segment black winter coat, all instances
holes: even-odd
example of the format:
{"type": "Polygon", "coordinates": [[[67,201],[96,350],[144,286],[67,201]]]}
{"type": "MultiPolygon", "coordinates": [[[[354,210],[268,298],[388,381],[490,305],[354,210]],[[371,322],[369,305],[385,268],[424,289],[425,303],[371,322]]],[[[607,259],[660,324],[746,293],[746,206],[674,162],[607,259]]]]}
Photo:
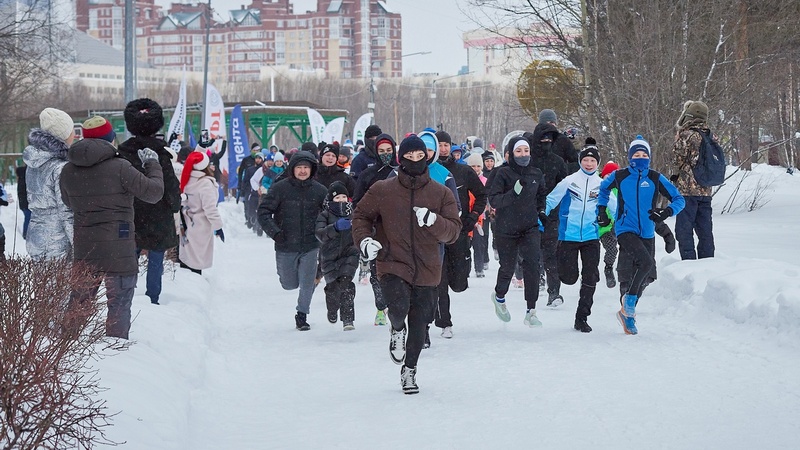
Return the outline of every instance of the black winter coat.
{"type": "Polygon", "coordinates": [[[327,189],[313,178],[317,168],[317,160],[310,152],[299,151],[291,160],[285,172],[289,174],[287,178],[279,181],[272,185],[258,208],[258,219],[259,223],[268,236],[275,241],[275,250],[282,252],[295,252],[304,253],[319,247],[319,242],[315,235],[316,218],[323,209],[323,203],[327,194],[327,189]],[[311,177],[302,181],[294,177],[294,168],[301,159],[307,161],[312,164],[311,177]]]}
{"type": "Polygon", "coordinates": [[[17,178],[17,196],[18,206],[20,210],[24,210],[28,209],[27,189],[26,184],[26,176],[27,166],[20,166],[15,169],[17,178]]]}
{"type": "Polygon", "coordinates": [[[347,189],[349,198],[353,198],[355,191],[355,180],[345,172],[343,168],[335,164],[333,166],[327,167],[320,164],[317,169],[314,179],[327,188],[335,181],[339,181],[343,183],[347,189]]]}
{"type": "Polygon", "coordinates": [[[238,177],[237,191],[240,198],[244,196],[242,195],[249,189],[248,186],[250,186],[249,179],[245,179],[245,173],[247,169],[255,165],[255,158],[251,155],[246,156],[248,157],[243,158],[239,165],[237,169],[237,179],[238,177]]]}
{"type": "Polygon", "coordinates": [[[580,169],[580,165],[578,159],[579,153],[575,148],[571,139],[559,132],[553,143],[553,148],[552,152],[556,155],[562,158],[562,159],[566,165],[567,174],[573,173],[580,169]]]}
{"type": "MultiPolygon", "coordinates": [[[[389,164],[378,163],[371,165],[362,171],[356,180],[356,184],[352,202],[354,206],[361,200],[368,190],[375,182],[387,179],[397,166],[396,150],[397,146],[391,135],[383,133],[379,135],[375,142],[387,139],[392,143],[392,155],[389,164]]],[[[376,158],[378,158],[376,149],[376,158]]]]}
{"type": "MultiPolygon", "coordinates": [[[[330,283],[343,276],[348,277],[351,281],[359,265],[360,252],[353,242],[351,229],[337,231],[333,226],[340,217],[326,208],[318,215],[315,226],[317,239],[321,242],[320,257],[320,268],[325,277],[326,283],[330,283]]],[[[352,214],[346,217],[351,219],[352,214]]]]}
{"type": "MultiPolygon", "coordinates": [[[[133,232],[135,227],[134,199],[155,203],[163,199],[163,172],[156,162],[148,162],[144,174],[123,158],[117,157],[113,145],[101,139],[84,139],[74,143],[68,151],[68,162],[62,170],[60,180],[61,200],[74,212],[74,257],[91,265],[95,270],[111,275],[135,275],[138,271],[138,263],[135,251],[136,245],[133,232]]],[[[140,160],[137,167],[141,167],[140,160]]]]}
{"type": "Polygon", "coordinates": [[[179,212],[181,206],[179,181],[175,175],[170,154],[165,150],[166,142],[156,137],[148,137],[134,136],[120,145],[118,149],[119,155],[129,161],[131,165],[142,173],[146,173],[138,154],[138,149],[149,148],[157,153],[163,174],[164,192],[163,196],[156,204],[151,204],[136,198],[134,202],[136,239],[137,248],[150,250],[163,251],[178,245],[178,238],[175,227],[174,214],[179,212]]]}
{"type": "Polygon", "coordinates": [[[485,209],[487,202],[487,197],[484,185],[473,169],[467,165],[458,163],[451,155],[445,160],[440,160],[441,164],[450,171],[454,178],[456,184],[462,211],[461,218],[463,226],[462,232],[471,232],[479,217],[485,209]],[[474,196],[475,200],[471,209],[469,208],[470,202],[470,193],[474,196]]]}
{"type": "Polygon", "coordinates": [[[554,189],[557,184],[567,176],[567,167],[563,159],[552,151],[545,151],[542,147],[540,141],[542,137],[545,133],[557,133],[557,129],[553,125],[547,124],[541,124],[536,126],[532,138],[530,139],[531,159],[530,165],[536,167],[543,173],[546,192],[549,193],[554,189]]]}
{"type": "Polygon", "coordinates": [[[495,227],[494,231],[498,237],[508,237],[513,238],[520,237],[530,232],[538,230],[538,212],[545,210],[547,192],[545,186],[542,172],[531,164],[525,167],[519,166],[511,154],[508,164],[492,170],[494,176],[488,194],[490,204],[496,211],[495,227]],[[517,181],[521,182],[523,188],[519,195],[514,192],[513,188],[517,181]]]}

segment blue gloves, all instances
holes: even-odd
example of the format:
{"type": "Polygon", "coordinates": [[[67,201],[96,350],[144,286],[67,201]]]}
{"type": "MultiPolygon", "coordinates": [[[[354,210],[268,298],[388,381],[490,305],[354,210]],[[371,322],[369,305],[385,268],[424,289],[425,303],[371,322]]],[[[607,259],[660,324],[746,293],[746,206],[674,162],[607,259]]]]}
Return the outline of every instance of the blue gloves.
{"type": "Polygon", "coordinates": [[[334,227],[336,231],[341,231],[351,229],[352,225],[350,219],[342,217],[343,218],[339,218],[334,224],[334,227]]]}

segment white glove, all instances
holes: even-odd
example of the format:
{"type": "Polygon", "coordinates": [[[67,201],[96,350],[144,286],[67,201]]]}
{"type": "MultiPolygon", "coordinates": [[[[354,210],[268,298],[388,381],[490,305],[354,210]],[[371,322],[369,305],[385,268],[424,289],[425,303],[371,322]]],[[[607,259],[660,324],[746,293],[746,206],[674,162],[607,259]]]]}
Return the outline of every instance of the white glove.
{"type": "Polygon", "coordinates": [[[418,220],[418,224],[420,227],[427,226],[431,226],[435,223],[437,216],[435,213],[431,212],[428,208],[424,207],[412,207],[415,212],[418,220]]]}
{"type": "Polygon", "coordinates": [[[360,244],[361,253],[364,258],[369,261],[373,260],[377,257],[378,253],[382,248],[382,245],[377,241],[369,237],[362,240],[360,244]]]}
{"type": "Polygon", "coordinates": [[[154,151],[148,148],[138,150],[138,155],[142,163],[143,168],[145,164],[148,160],[153,160],[158,162],[158,154],[154,151]]]}

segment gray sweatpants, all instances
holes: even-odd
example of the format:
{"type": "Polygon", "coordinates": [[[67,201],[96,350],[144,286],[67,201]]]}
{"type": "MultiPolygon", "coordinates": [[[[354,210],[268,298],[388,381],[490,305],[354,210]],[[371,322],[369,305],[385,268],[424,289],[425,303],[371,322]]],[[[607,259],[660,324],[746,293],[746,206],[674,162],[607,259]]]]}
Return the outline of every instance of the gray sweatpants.
{"type": "Polygon", "coordinates": [[[318,260],[318,248],[304,253],[296,252],[276,252],[276,261],[277,271],[281,285],[286,290],[291,290],[299,288],[298,304],[295,310],[309,315],[311,300],[316,286],[315,282],[318,260]]]}

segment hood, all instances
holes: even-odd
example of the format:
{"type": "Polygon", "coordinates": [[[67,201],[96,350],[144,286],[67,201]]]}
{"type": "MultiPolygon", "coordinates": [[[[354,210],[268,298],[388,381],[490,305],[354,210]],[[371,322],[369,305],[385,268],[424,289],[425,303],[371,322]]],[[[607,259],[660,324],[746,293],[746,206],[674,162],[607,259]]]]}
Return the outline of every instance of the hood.
{"type": "Polygon", "coordinates": [[[287,168],[288,174],[289,177],[294,178],[294,169],[298,162],[303,161],[308,161],[311,165],[311,174],[310,179],[314,178],[317,172],[318,166],[317,158],[310,152],[301,150],[294,154],[291,158],[287,168]]]}
{"type": "Polygon", "coordinates": [[[549,133],[553,134],[553,142],[554,144],[558,134],[558,131],[556,127],[550,124],[538,124],[534,130],[533,135],[529,140],[531,147],[531,152],[532,156],[541,157],[548,155],[542,148],[540,144],[540,141],[545,134],[549,133]]]}
{"type": "Polygon", "coordinates": [[[434,132],[428,131],[426,130],[419,133],[418,136],[421,139],[426,140],[422,137],[428,135],[433,137],[433,138],[436,143],[436,147],[434,155],[432,160],[429,161],[434,162],[435,162],[439,160],[439,156],[438,141],[434,132]]]}
{"type": "Polygon", "coordinates": [[[28,138],[29,144],[24,151],[23,158],[27,166],[36,168],[40,167],[48,161],[54,159],[67,160],[67,155],[68,147],[66,143],[50,133],[34,127],[31,131],[28,138]]]}
{"type": "Polygon", "coordinates": [[[393,167],[397,167],[399,163],[397,159],[397,144],[391,135],[385,133],[381,133],[376,139],[373,144],[374,148],[373,146],[376,161],[380,162],[377,152],[377,142],[384,140],[389,140],[392,144],[392,156],[390,164],[393,167]]]}
{"type": "Polygon", "coordinates": [[[117,153],[115,148],[110,142],[100,139],[84,139],[73,144],[68,151],[68,159],[70,163],[80,167],[91,167],[101,162],[115,157],[117,153]]]}

